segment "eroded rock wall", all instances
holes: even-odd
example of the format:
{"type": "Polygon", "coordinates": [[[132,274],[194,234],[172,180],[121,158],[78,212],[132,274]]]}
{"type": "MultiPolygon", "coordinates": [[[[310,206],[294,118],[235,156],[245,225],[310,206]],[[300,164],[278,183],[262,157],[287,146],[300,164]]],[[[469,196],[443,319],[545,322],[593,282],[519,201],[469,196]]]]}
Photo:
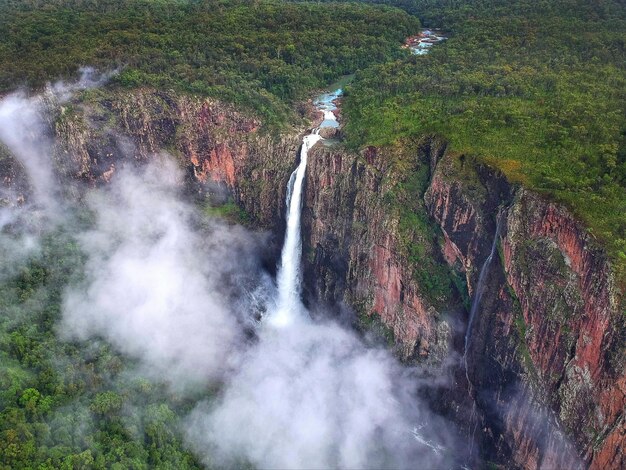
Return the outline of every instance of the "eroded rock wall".
{"type": "Polygon", "coordinates": [[[370,149],[359,155],[335,148],[326,148],[319,146],[312,152],[308,172],[303,225],[305,234],[304,247],[304,259],[309,286],[314,290],[314,297],[331,303],[344,302],[354,307],[361,316],[374,317],[390,329],[402,358],[435,364],[441,362],[447,354],[451,338],[451,327],[444,315],[446,306],[435,305],[425,294],[425,290],[413,276],[413,269],[400,235],[398,214],[392,209],[385,195],[394,188],[395,179],[384,155],[378,154],[376,149],[370,149]]]}
{"type": "Polygon", "coordinates": [[[284,202],[284,191],[300,142],[298,133],[274,135],[259,132],[259,122],[218,101],[150,89],[131,91],[97,91],[75,104],[60,108],[54,126],[59,144],[56,157],[57,165],[64,174],[91,184],[107,183],[121,166],[144,162],[165,151],[177,158],[188,174],[188,182],[196,191],[218,186],[227,189],[252,218],[252,222],[256,227],[271,228],[281,219],[281,212],[284,202]]]}
{"type": "Polygon", "coordinates": [[[473,163],[469,171],[463,157],[448,156],[435,171],[426,199],[430,212],[444,233],[446,258],[451,265],[465,273],[470,292],[476,289],[477,273],[486,257],[485,249],[494,237],[498,213],[503,226],[499,239],[499,256],[488,279],[488,292],[478,310],[478,320],[470,344],[468,373],[478,391],[477,400],[484,410],[496,443],[499,439],[504,445],[494,452],[506,455],[523,468],[576,467],[576,452],[582,457],[579,465],[589,464],[593,468],[622,468],[626,463],[623,452],[626,445],[624,426],[625,394],[624,317],[618,306],[619,293],[605,254],[580,223],[564,208],[520,188],[507,188],[501,177],[480,164],[473,163]]]}

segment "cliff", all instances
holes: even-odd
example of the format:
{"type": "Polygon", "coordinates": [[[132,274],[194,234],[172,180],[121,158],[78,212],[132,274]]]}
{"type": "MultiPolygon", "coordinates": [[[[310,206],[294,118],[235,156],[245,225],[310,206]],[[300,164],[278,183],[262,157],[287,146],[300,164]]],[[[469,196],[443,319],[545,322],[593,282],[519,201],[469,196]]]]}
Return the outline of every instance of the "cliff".
{"type": "MultiPolygon", "coordinates": [[[[454,378],[432,402],[468,430],[476,428],[483,459],[500,465],[528,468],[620,468],[626,466],[626,423],[625,316],[619,310],[620,295],[604,252],[582,226],[564,208],[509,183],[502,175],[469,157],[448,152],[444,141],[428,138],[391,149],[368,148],[358,155],[338,147],[316,146],[310,155],[303,212],[305,285],[308,301],[355,308],[361,325],[373,326],[393,343],[403,360],[425,364],[454,378]],[[450,367],[444,359],[462,356],[470,301],[477,290],[480,272],[490,252],[498,222],[497,252],[484,277],[485,293],[477,309],[467,352],[467,382],[459,361],[450,367]],[[458,410],[470,400],[477,404],[469,417],[458,410]]],[[[81,186],[104,184],[124,165],[138,165],[165,150],[176,157],[187,172],[187,188],[194,197],[214,201],[230,197],[247,212],[252,226],[271,230],[275,235],[273,251],[279,249],[284,227],[284,197],[288,178],[294,166],[302,135],[298,129],[276,136],[263,133],[257,120],[218,101],[147,89],[133,91],[89,90],[81,98],[53,109],[52,133],[56,135],[55,163],[59,177],[69,182],[65,190],[79,195],[81,186]]],[[[5,185],[18,188],[17,204],[28,195],[19,166],[6,156],[0,159],[0,171],[5,185]]]]}
{"type": "MultiPolygon", "coordinates": [[[[141,164],[164,150],[178,158],[189,176],[187,185],[202,198],[226,189],[250,217],[252,226],[273,229],[278,246],[284,226],[284,196],[288,178],[295,165],[301,139],[297,132],[278,136],[263,134],[258,121],[218,101],[146,89],[132,92],[92,90],[75,103],[55,110],[54,129],[57,138],[56,165],[60,174],[89,185],[105,184],[121,166],[141,164]]],[[[394,188],[395,182],[389,179],[385,156],[373,149],[365,158],[343,151],[338,152],[318,146],[312,155],[309,168],[303,222],[306,275],[313,299],[320,299],[331,303],[346,302],[368,317],[373,311],[393,333],[403,357],[439,362],[445,357],[451,336],[450,325],[441,315],[453,303],[446,299],[429,299],[423,295],[398,232],[399,218],[378,195],[394,188]]],[[[438,257],[432,240],[426,240],[427,254],[431,257],[438,257]]]]}
{"type": "MultiPolygon", "coordinates": [[[[581,225],[565,209],[523,189],[511,186],[502,175],[468,157],[446,153],[443,143],[427,139],[415,145],[415,166],[427,167],[431,174],[422,200],[410,209],[418,213],[421,201],[441,232],[430,240],[421,239],[422,256],[444,261],[463,279],[469,297],[475,294],[481,269],[491,250],[499,217],[500,225],[496,256],[486,273],[486,291],[478,308],[472,334],[468,340],[468,384],[478,409],[482,458],[497,464],[527,468],[620,468],[625,464],[624,391],[625,369],[624,338],[626,326],[618,306],[619,292],[604,252],[581,225]]],[[[356,307],[359,314],[376,317],[391,330],[402,357],[436,365],[451,352],[463,353],[454,327],[464,317],[458,306],[458,296],[450,295],[444,303],[431,300],[430,286],[415,276],[415,267],[402,234],[402,217],[387,200],[388,193],[401,190],[407,183],[384,150],[370,148],[357,156],[338,149],[318,148],[311,158],[305,208],[306,272],[315,297],[333,302],[342,301],[356,307]]],[[[458,393],[451,392],[447,398],[459,401],[458,393]]]]}
{"type": "Polygon", "coordinates": [[[565,209],[523,189],[510,187],[502,177],[485,166],[462,156],[448,155],[437,167],[426,195],[426,202],[430,212],[443,231],[448,262],[466,275],[469,291],[475,290],[479,270],[486,257],[486,248],[493,240],[498,213],[502,227],[498,239],[499,257],[491,267],[487,293],[477,313],[477,324],[470,343],[468,373],[478,392],[478,401],[505,445],[498,452],[508,454],[515,463],[526,468],[560,467],[576,467],[576,452],[590,468],[621,468],[626,463],[623,450],[626,446],[624,423],[626,360],[624,352],[625,317],[619,310],[619,292],[605,254],[580,223],[565,209]],[[568,440],[562,438],[558,429],[563,429],[568,440]]]}
{"type": "Polygon", "coordinates": [[[284,204],[284,191],[276,191],[277,187],[285,187],[294,164],[294,157],[300,144],[298,132],[273,136],[259,132],[260,121],[216,100],[148,89],[139,89],[132,92],[91,90],[78,100],[55,111],[54,130],[58,143],[55,153],[57,169],[61,175],[93,185],[107,183],[120,166],[140,164],[164,151],[178,159],[188,174],[188,187],[199,197],[217,197],[229,194],[251,217],[251,224],[263,228],[273,228],[276,221],[282,218],[281,212],[284,204]]]}
{"type": "MultiPolygon", "coordinates": [[[[392,334],[400,355],[406,359],[415,359],[435,364],[440,363],[447,354],[452,335],[450,323],[444,314],[455,308],[455,297],[439,299],[429,298],[417,279],[400,227],[401,220],[389,196],[398,183],[392,175],[387,158],[375,149],[370,149],[360,156],[332,148],[317,147],[311,154],[303,220],[305,277],[313,297],[331,304],[344,302],[354,307],[365,322],[370,317],[380,321],[392,334]]],[[[421,240],[424,253],[443,262],[437,255],[434,239],[421,240]]]]}

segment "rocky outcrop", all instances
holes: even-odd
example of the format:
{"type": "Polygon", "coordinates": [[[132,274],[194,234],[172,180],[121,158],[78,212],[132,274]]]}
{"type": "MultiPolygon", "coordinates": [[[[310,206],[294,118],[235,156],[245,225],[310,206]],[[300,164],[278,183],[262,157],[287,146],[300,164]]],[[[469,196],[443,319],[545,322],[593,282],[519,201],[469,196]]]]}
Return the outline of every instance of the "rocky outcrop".
{"type": "Polygon", "coordinates": [[[501,213],[500,257],[488,280],[488,294],[477,312],[478,320],[469,349],[468,374],[477,390],[477,400],[485,413],[485,422],[501,447],[493,449],[496,460],[505,456],[524,468],[560,467],[569,468],[577,466],[576,453],[592,468],[622,468],[626,463],[623,451],[626,446],[624,430],[625,332],[624,316],[618,309],[618,291],[606,256],[579,222],[560,206],[522,189],[509,187],[500,175],[475,162],[469,163],[464,158],[450,155],[438,167],[426,196],[430,212],[444,232],[446,261],[465,274],[469,292],[476,290],[477,273],[486,257],[486,248],[494,234],[497,213],[501,213]],[[564,430],[567,438],[560,436],[560,429],[564,430]]]}
{"type": "Polygon", "coordinates": [[[521,190],[507,220],[507,236],[503,241],[503,259],[508,282],[518,298],[526,328],[525,341],[540,384],[547,391],[551,408],[558,413],[560,420],[593,468],[619,468],[626,465],[624,423],[626,396],[625,318],[618,308],[618,292],[609,264],[604,254],[583,227],[564,208],[521,190]],[[618,448],[613,447],[619,441],[618,448]]]}
{"type": "Polygon", "coordinates": [[[300,143],[298,133],[274,136],[259,132],[259,121],[215,100],[141,88],[132,92],[95,90],[72,106],[72,111],[62,107],[54,123],[58,142],[57,166],[63,174],[93,185],[108,181],[121,166],[139,164],[165,151],[178,158],[189,176],[188,181],[195,192],[202,195],[227,192],[246,210],[255,226],[269,228],[280,222],[285,192],[277,189],[285,187],[300,143]]]}
{"type": "Polygon", "coordinates": [[[10,153],[0,142],[0,185],[2,189],[0,191],[0,206],[14,206],[23,204],[30,194],[29,186],[27,176],[25,172],[16,159],[12,158],[10,153]]]}

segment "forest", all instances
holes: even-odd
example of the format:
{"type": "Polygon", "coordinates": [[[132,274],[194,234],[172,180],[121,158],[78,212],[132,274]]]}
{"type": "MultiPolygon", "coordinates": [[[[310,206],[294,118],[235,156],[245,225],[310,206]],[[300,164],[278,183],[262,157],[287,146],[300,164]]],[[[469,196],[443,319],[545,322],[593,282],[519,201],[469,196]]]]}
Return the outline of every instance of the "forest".
{"type": "MultiPolygon", "coordinates": [[[[80,249],[73,233],[61,228],[44,236],[40,252],[17,267],[10,277],[4,268],[0,285],[0,388],[0,468],[77,469],[102,468],[128,469],[153,468],[201,468],[196,459],[182,444],[177,425],[177,415],[188,411],[189,403],[149,378],[128,374],[134,362],[116,352],[105,341],[85,342],[60,340],[55,325],[59,322],[63,291],[70,282],[75,282],[84,268],[84,254],[80,249]]],[[[76,212],[76,230],[89,224],[89,215],[80,210],[76,212]]]]}
{"type": "Polygon", "coordinates": [[[19,86],[38,87],[50,80],[74,76],[80,66],[91,66],[110,71],[120,70],[114,81],[121,86],[132,87],[145,85],[174,88],[191,93],[217,97],[258,113],[267,125],[283,125],[293,119],[293,101],[306,99],[311,90],[322,87],[342,76],[371,65],[406,56],[397,46],[404,38],[419,29],[419,20],[392,8],[352,4],[328,6],[311,3],[286,4],[278,1],[195,1],[191,2],[134,0],[76,1],[32,2],[0,2],[0,93],[19,86]]]}
{"type": "MultiPolygon", "coordinates": [[[[626,10],[619,0],[509,0],[388,0],[360,2],[300,2],[225,0],[0,0],[0,95],[22,87],[36,90],[55,79],[75,77],[79,67],[89,65],[104,71],[117,71],[108,87],[165,87],[228,101],[261,117],[268,131],[282,130],[298,121],[297,105],[337,78],[354,72],[355,78],[345,91],[344,112],[346,145],[357,152],[369,145],[400,148],[398,168],[407,168],[406,180],[399,187],[396,206],[421,196],[426,183],[424,168],[413,171],[411,150],[424,135],[443,136],[457,155],[470,155],[501,170],[509,179],[565,204],[584,221],[594,237],[606,247],[623,285],[626,279],[626,10]],[[444,28],[449,38],[425,56],[412,56],[399,45],[423,26],[444,28]]],[[[100,468],[203,468],[196,456],[184,445],[177,418],[189,412],[196,398],[182,397],[153,380],[128,373],[134,364],[103,341],[87,342],[60,340],[55,327],[60,316],[64,287],[79,280],[86,260],[73,233],[61,228],[45,236],[38,252],[22,263],[0,272],[0,440],[0,468],[75,469],[100,468]]],[[[426,261],[416,275],[440,297],[453,280],[426,261]]],[[[432,227],[426,227],[425,212],[402,207],[401,230],[420,230],[435,239],[432,227]]],[[[73,215],[73,228],[89,226],[91,215],[79,207],[73,215]]],[[[407,247],[417,265],[423,255],[418,246],[407,247]]]]}
{"type": "Polygon", "coordinates": [[[618,1],[589,2],[573,0],[542,2],[476,1],[462,2],[417,1],[414,6],[425,24],[439,26],[450,32],[451,37],[427,55],[392,62],[359,71],[345,99],[346,133],[351,147],[410,145],[426,134],[440,135],[448,140],[454,153],[473,156],[500,169],[512,182],[520,183],[566,205],[585,222],[590,231],[608,250],[623,285],[626,278],[626,11],[618,1]]]}

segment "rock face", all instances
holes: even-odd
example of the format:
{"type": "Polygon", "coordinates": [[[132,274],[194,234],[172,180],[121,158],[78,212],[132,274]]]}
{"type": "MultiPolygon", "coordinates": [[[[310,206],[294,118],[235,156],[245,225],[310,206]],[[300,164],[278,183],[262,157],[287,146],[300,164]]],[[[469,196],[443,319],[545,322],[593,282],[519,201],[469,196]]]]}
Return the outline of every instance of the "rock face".
{"type": "Polygon", "coordinates": [[[393,188],[384,157],[376,154],[373,149],[361,156],[330,148],[318,147],[311,153],[303,217],[305,277],[314,298],[331,303],[344,302],[356,308],[360,315],[379,318],[392,332],[401,356],[407,359],[419,359],[433,363],[441,361],[446,354],[451,335],[450,327],[435,304],[424,296],[422,288],[412,274],[411,264],[401,242],[398,227],[399,219],[382,196],[393,188]]]}
{"type": "Polygon", "coordinates": [[[30,196],[30,191],[27,176],[24,170],[15,159],[11,157],[10,153],[0,143],[0,179],[3,190],[0,194],[0,205],[8,205],[13,206],[22,204],[30,196]]]}
{"type": "MultiPolygon", "coordinates": [[[[624,315],[618,309],[619,294],[605,255],[584,229],[565,209],[525,190],[509,185],[502,175],[464,156],[447,155],[441,146],[431,145],[426,152],[432,174],[424,198],[429,214],[441,230],[441,257],[463,277],[470,297],[476,292],[479,274],[494,241],[498,218],[500,223],[497,252],[485,278],[486,292],[478,307],[473,332],[468,342],[468,375],[480,416],[482,458],[497,464],[527,468],[622,468],[626,463],[623,451],[626,446],[624,429],[625,333],[624,315]]],[[[353,304],[361,314],[378,316],[392,332],[403,357],[435,364],[449,352],[454,335],[445,312],[453,311],[454,302],[439,306],[428,300],[427,288],[412,276],[411,261],[402,246],[398,218],[385,203],[385,195],[395,186],[393,171],[385,162],[390,157],[368,148],[360,157],[339,150],[318,148],[311,156],[305,207],[305,264],[314,297],[353,304]]]]}
{"type": "Polygon", "coordinates": [[[80,102],[80,111],[71,113],[61,111],[54,124],[59,146],[57,153],[57,165],[63,174],[93,184],[106,183],[121,166],[140,164],[165,151],[178,158],[189,176],[188,181],[194,190],[199,192],[227,190],[252,218],[255,226],[269,228],[281,219],[281,212],[284,202],[284,191],[278,189],[286,186],[300,142],[298,134],[273,136],[258,133],[259,122],[218,101],[145,89],[131,92],[107,92],[80,102]]]}
{"type": "MultiPolygon", "coordinates": [[[[458,391],[476,402],[477,433],[483,460],[508,467],[538,468],[622,468],[626,466],[626,352],[626,316],[619,310],[620,295],[604,252],[565,209],[530,192],[509,185],[503,176],[470,158],[447,153],[445,143],[431,138],[414,144],[411,169],[392,165],[395,149],[368,148],[358,155],[336,147],[315,146],[309,157],[303,212],[305,282],[309,301],[351,305],[363,320],[380,322],[393,337],[401,358],[440,367],[450,353],[462,354],[468,311],[459,305],[476,294],[480,271],[490,252],[498,224],[497,252],[484,275],[484,291],[468,341],[467,376],[456,373],[458,391]],[[458,283],[437,289],[441,277],[425,275],[422,265],[433,271],[458,274],[444,278],[458,283]],[[389,200],[398,200],[398,187],[411,196],[394,205],[389,200]],[[424,175],[421,181],[406,180],[407,173],[424,175]]],[[[298,132],[277,136],[263,135],[259,122],[217,101],[146,89],[131,91],[91,91],[87,97],[55,111],[54,129],[58,142],[55,159],[60,176],[89,185],[106,184],[122,166],[140,164],[167,150],[186,169],[188,190],[202,197],[227,193],[248,213],[253,226],[274,230],[278,247],[283,233],[285,189],[302,139],[298,132]]],[[[16,203],[28,195],[22,170],[10,158],[0,155],[0,175],[5,186],[17,189],[16,203]]],[[[67,191],[79,191],[80,185],[68,184],[67,191]]]]}
{"type": "Polygon", "coordinates": [[[624,352],[625,319],[618,306],[619,295],[607,258],[586,231],[565,209],[530,192],[517,188],[508,188],[502,178],[480,165],[450,155],[437,168],[426,196],[427,205],[444,232],[446,258],[453,266],[465,272],[469,290],[476,289],[477,271],[485,258],[485,247],[495,232],[495,217],[500,213],[502,228],[499,239],[499,257],[488,280],[488,293],[478,311],[478,321],[469,350],[468,373],[478,392],[478,402],[485,412],[490,432],[503,443],[493,452],[509,456],[515,464],[528,468],[558,467],[570,468],[587,463],[592,468],[622,468],[625,464],[626,437],[624,431],[626,360],[624,352]],[[565,431],[567,441],[560,436],[559,428],[565,431]]]}
{"type": "Polygon", "coordinates": [[[539,381],[549,395],[550,404],[579,447],[585,449],[584,457],[594,468],[623,467],[626,463],[626,455],[617,451],[626,449],[626,436],[624,432],[624,411],[626,404],[626,376],[624,350],[624,314],[618,310],[618,292],[608,263],[602,250],[598,248],[582,226],[562,207],[546,202],[527,192],[521,191],[507,221],[507,236],[503,243],[504,266],[509,284],[518,298],[526,328],[525,339],[530,357],[539,377],[539,381]]]}

